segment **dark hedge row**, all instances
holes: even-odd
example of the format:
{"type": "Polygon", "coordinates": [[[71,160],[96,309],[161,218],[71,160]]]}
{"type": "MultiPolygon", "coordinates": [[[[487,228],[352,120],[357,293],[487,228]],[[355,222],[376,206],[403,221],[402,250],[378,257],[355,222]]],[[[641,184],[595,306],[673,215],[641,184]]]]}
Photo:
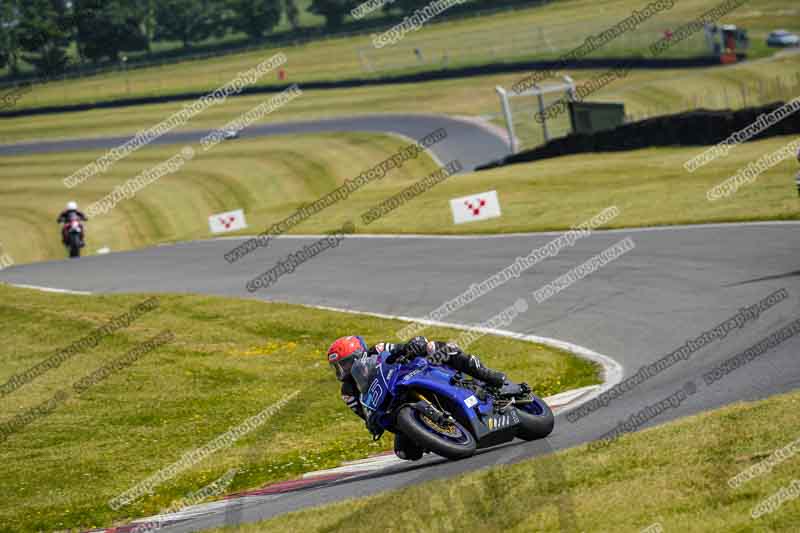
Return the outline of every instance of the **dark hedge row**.
{"type": "MultiPolygon", "coordinates": [[[[697,146],[712,145],[722,141],[734,133],[746,128],[759,120],[760,115],[771,113],[785,104],[778,102],[759,107],[752,107],[734,111],[728,110],[719,111],[699,110],[650,118],[618,127],[614,129],[590,134],[571,135],[553,140],[543,146],[509,156],[502,160],[493,162],[478,168],[479,170],[573,154],[593,152],[612,152],[664,146],[697,146]]],[[[758,140],[776,136],[800,134],[800,112],[795,112],[751,139],[758,140]]]]}

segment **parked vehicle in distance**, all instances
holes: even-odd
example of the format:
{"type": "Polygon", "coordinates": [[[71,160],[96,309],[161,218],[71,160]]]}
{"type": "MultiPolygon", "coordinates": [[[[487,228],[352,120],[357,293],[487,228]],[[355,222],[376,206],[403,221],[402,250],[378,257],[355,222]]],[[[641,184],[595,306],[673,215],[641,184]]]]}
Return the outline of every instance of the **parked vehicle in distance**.
{"type": "Polygon", "coordinates": [[[228,129],[230,130],[223,130],[223,139],[225,140],[229,140],[241,138],[238,130],[232,130],[228,129]]]}
{"type": "Polygon", "coordinates": [[[771,47],[793,47],[800,46],[800,37],[786,30],[777,30],[770,33],[767,39],[767,45],[771,47]]]}

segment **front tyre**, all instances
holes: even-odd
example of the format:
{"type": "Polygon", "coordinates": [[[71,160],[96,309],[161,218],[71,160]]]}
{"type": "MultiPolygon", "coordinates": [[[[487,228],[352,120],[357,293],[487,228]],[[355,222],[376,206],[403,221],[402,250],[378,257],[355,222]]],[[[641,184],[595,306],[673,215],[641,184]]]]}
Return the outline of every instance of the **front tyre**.
{"type": "Polygon", "coordinates": [[[401,459],[409,461],[414,461],[421,460],[425,451],[410,438],[401,432],[394,433],[394,451],[396,456],[401,459]]]}
{"type": "Polygon", "coordinates": [[[520,405],[516,407],[520,420],[516,435],[521,439],[528,441],[538,440],[547,437],[552,431],[554,427],[554,416],[551,409],[543,400],[532,394],[530,398],[534,401],[529,404],[520,405]]]}
{"type": "Polygon", "coordinates": [[[80,235],[77,233],[71,233],[69,237],[69,244],[70,258],[75,258],[80,257],[81,239],[80,235]]]}
{"type": "Polygon", "coordinates": [[[423,449],[429,450],[448,459],[455,460],[466,458],[471,456],[476,452],[477,444],[472,434],[466,428],[456,421],[445,425],[438,424],[413,407],[405,406],[398,412],[396,424],[397,429],[423,449]]]}

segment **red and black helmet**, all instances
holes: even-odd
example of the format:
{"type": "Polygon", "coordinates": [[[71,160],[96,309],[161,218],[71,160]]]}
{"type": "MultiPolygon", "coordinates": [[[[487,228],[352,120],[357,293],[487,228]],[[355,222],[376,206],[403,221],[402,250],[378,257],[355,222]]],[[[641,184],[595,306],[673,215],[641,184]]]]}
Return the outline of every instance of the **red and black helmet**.
{"type": "Polygon", "coordinates": [[[367,352],[368,348],[363,338],[359,336],[342,337],[333,342],[328,351],[327,355],[329,364],[334,368],[338,380],[343,381],[350,375],[353,364],[356,358],[367,352]]]}

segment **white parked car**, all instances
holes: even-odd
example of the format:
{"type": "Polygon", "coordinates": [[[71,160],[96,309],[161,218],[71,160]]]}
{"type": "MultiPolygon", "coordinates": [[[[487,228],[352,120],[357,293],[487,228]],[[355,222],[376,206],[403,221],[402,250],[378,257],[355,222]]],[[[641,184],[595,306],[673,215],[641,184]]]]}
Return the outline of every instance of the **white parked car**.
{"type": "Polygon", "coordinates": [[[770,33],[767,39],[767,45],[771,47],[791,47],[800,46],[800,37],[786,30],[777,30],[770,33]]]}
{"type": "Polygon", "coordinates": [[[237,139],[241,136],[240,135],[238,130],[223,130],[223,139],[226,140],[237,139]]]}

